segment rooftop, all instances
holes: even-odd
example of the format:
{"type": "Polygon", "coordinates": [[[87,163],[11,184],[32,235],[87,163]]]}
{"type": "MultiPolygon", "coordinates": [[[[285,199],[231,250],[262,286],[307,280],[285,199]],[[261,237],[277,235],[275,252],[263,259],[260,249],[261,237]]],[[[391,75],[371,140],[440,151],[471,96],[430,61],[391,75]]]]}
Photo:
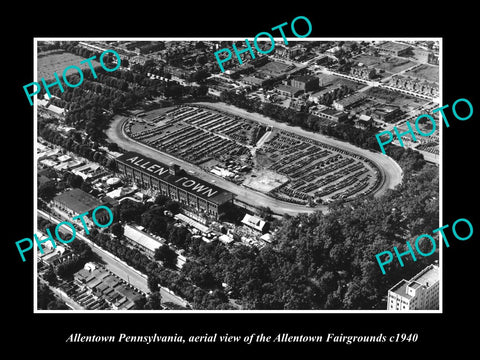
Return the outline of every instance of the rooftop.
{"type": "Polygon", "coordinates": [[[259,85],[261,85],[264,80],[264,79],[259,78],[251,76],[247,76],[242,79],[244,82],[248,82],[253,83],[259,85]]]}
{"type": "Polygon", "coordinates": [[[357,93],[339,100],[336,100],[335,102],[344,106],[347,106],[355,103],[367,97],[364,93],[357,93]]]}
{"type": "Polygon", "coordinates": [[[247,214],[246,214],[244,218],[242,219],[242,223],[251,227],[259,231],[262,231],[266,224],[266,222],[260,218],[258,217],[247,214]]]}
{"type": "Polygon", "coordinates": [[[389,290],[390,291],[402,296],[403,297],[407,299],[411,299],[412,297],[411,295],[407,294],[406,290],[409,283],[407,280],[403,279],[389,290]]]}
{"type": "Polygon", "coordinates": [[[438,266],[432,264],[423,270],[418,274],[411,279],[412,283],[414,281],[421,284],[426,286],[427,287],[431,286],[435,283],[439,281],[439,270],[438,266]]]}
{"type": "Polygon", "coordinates": [[[149,236],[145,233],[141,231],[136,229],[129,225],[125,225],[124,230],[124,234],[125,236],[151,251],[153,251],[162,245],[161,243],[152,237],[149,236]]]}
{"type": "Polygon", "coordinates": [[[429,287],[438,282],[439,278],[439,269],[437,265],[431,264],[416,275],[411,279],[409,281],[404,279],[399,282],[390,289],[389,291],[393,292],[407,299],[411,299],[413,297],[407,294],[407,287],[411,288],[416,289],[422,286],[429,287]]]}
{"type": "Polygon", "coordinates": [[[317,79],[316,78],[316,77],[308,75],[302,75],[294,77],[294,80],[302,82],[306,82],[317,79]]]}
{"type": "Polygon", "coordinates": [[[187,223],[188,224],[199,230],[203,233],[207,233],[209,230],[210,229],[206,226],[195,220],[190,218],[183,214],[178,213],[180,214],[175,214],[174,218],[178,220],[180,220],[187,223]]]}
{"type": "Polygon", "coordinates": [[[293,94],[298,93],[303,91],[299,89],[292,86],[283,84],[280,84],[276,86],[277,89],[281,91],[290,92],[288,93],[293,94]]]}
{"type": "Polygon", "coordinates": [[[80,214],[93,209],[102,204],[98,199],[80,189],[76,188],[77,189],[72,189],[54,197],[54,201],[59,202],[63,204],[73,211],[80,214]]]}
{"type": "Polygon", "coordinates": [[[180,188],[201,198],[218,204],[221,204],[232,199],[233,195],[232,193],[200,179],[188,174],[184,171],[180,170],[174,175],[170,174],[169,170],[169,166],[155,160],[134,152],[129,152],[116,159],[118,161],[126,165],[131,166],[144,173],[149,173],[156,178],[165,181],[170,184],[180,188]]]}

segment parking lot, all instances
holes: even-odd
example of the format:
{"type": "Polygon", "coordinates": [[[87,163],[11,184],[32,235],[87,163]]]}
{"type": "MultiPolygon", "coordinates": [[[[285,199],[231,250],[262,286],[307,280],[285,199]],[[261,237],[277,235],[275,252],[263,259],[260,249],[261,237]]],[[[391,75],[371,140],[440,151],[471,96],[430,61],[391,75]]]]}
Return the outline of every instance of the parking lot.
{"type": "Polygon", "coordinates": [[[264,192],[278,199],[294,203],[308,205],[321,204],[339,198],[348,199],[372,193],[380,185],[381,176],[376,165],[362,156],[286,131],[272,130],[263,125],[251,120],[199,106],[187,106],[170,108],[157,116],[146,114],[131,118],[124,127],[126,134],[133,139],[210,171],[215,168],[220,175],[222,169],[230,181],[252,187],[264,192]],[[254,161],[255,151],[260,151],[263,159],[268,159],[266,167],[254,161]],[[271,174],[278,174],[279,179],[270,182],[265,176],[265,170],[271,174]],[[267,140],[259,141],[267,131],[272,132],[267,140]]]}

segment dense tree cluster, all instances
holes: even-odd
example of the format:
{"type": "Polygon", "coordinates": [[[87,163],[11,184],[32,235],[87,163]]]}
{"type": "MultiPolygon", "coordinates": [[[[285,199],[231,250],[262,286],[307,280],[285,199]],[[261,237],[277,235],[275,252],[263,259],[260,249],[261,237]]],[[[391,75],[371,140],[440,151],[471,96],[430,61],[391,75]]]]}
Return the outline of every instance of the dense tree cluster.
{"type": "Polygon", "coordinates": [[[152,262],[148,257],[139,250],[127,246],[119,239],[112,238],[108,234],[99,232],[95,229],[91,231],[90,238],[94,243],[106,250],[112,254],[122,259],[129,265],[146,274],[148,265],[152,262]]]}
{"type": "Polygon", "coordinates": [[[147,42],[141,43],[136,46],[140,51],[141,54],[147,54],[165,49],[165,43],[161,41],[154,41],[150,42],[147,42]]]}
{"type": "MultiPolygon", "coordinates": [[[[55,286],[58,282],[57,275],[64,279],[68,279],[72,277],[74,273],[81,269],[89,261],[93,258],[93,253],[89,245],[82,241],[77,240],[63,245],[72,251],[72,256],[67,260],[55,267],[49,267],[46,271],[43,277],[50,285],[55,286]]],[[[39,230],[46,233],[47,228],[51,234],[55,234],[56,225],[49,221],[39,216],[37,224],[39,230]]],[[[68,239],[72,234],[64,233],[60,229],[60,236],[64,239],[68,239]]]]}
{"type": "MultiPolygon", "coordinates": [[[[365,130],[356,128],[346,124],[339,123],[334,125],[327,121],[323,120],[317,116],[303,111],[297,111],[291,108],[286,109],[278,105],[267,103],[262,103],[258,100],[253,100],[249,99],[242,93],[238,94],[233,91],[223,91],[220,97],[221,101],[231,104],[250,111],[254,111],[262,114],[280,122],[285,122],[292,126],[298,126],[306,130],[317,132],[343,140],[364,148],[378,150],[378,145],[375,136],[378,130],[374,128],[365,130]]],[[[335,98],[333,93],[322,100],[326,103],[331,103],[335,98]]],[[[344,91],[345,95],[349,91],[348,87],[344,86],[337,95],[344,91]]]]}
{"type": "MultiPolygon", "coordinates": [[[[97,140],[104,137],[103,131],[107,128],[112,115],[120,113],[132,107],[143,103],[145,99],[151,100],[161,95],[173,99],[178,99],[185,96],[196,97],[204,97],[209,89],[205,86],[184,86],[168,80],[171,76],[163,72],[163,68],[156,65],[153,60],[149,60],[143,65],[133,65],[130,70],[125,68],[128,64],[127,60],[122,60],[120,68],[112,72],[105,71],[100,65],[94,66],[95,76],[90,68],[81,69],[84,75],[81,86],[73,88],[63,85],[63,91],[57,86],[53,86],[49,90],[54,97],[50,98],[49,102],[67,110],[65,118],[66,123],[80,129],[85,129],[88,134],[97,140]],[[150,78],[149,74],[155,74],[164,77],[164,79],[150,78]]],[[[53,44],[42,44],[42,50],[60,49],[85,58],[96,56],[98,61],[101,52],[81,47],[75,42],[60,42],[53,44]]],[[[210,73],[205,69],[199,69],[191,75],[190,81],[202,82],[210,73]]],[[[68,83],[75,84],[80,83],[80,77],[76,72],[67,76],[68,83]]],[[[145,44],[146,48],[152,49],[157,47],[161,48],[161,41],[150,44],[145,44]]],[[[114,58],[108,54],[104,58],[107,67],[112,67],[109,63],[114,58]]],[[[45,95],[45,89],[42,88],[39,97],[45,95]]]]}
{"type": "Polygon", "coordinates": [[[47,202],[51,201],[56,194],[57,190],[57,188],[54,182],[48,182],[44,184],[42,184],[38,187],[37,194],[40,199],[42,199],[47,202]]]}
{"type": "MultiPolygon", "coordinates": [[[[48,126],[53,120],[43,118],[39,117],[38,126],[38,135],[50,142],[87,159],[98,163],[114,171],[116,167],[115,160],[108,158],[104,151],[98,149],[98,143],[94,141],[93,142],[86,138],[82,140],[82,138],[78,132],[74,131],[70,131],[68,135],[66,136],[52,129],[48,126]]],[[[82,186],[80,183],[78,187],[82,186]]]]}
{"type": "MultiPolygon", "coordinates": [[[[82,241],[71,241],[67,246],[73,251],[74,255],[69,259],[63,262],[56,267],[56,274],[60,277],[64,279],[71,279],[74,273],[82,269],[87,262],[91,261],[93,257],[93,253],[89,245],[82,241]]],[[[70,235],[64,234],[62,238],[68,239],[70,235]]]]}
{"type": "Polygon", "coordinates": [[[428,165],[414,174],[408,171],[401,186],[379,199],[358,200],[346,206],[340,203],[334,204],[328,216],[318,213],[285,218],[278,232],[278,246],[268,246],[259,251],[242,245],[229,252],[221,243],[206,244],[200,240],[192,243],[188,253],[196,260],[186,264],[181,272],[199,287],[222,291],[221,283],[226,283],[232,290],[231,296],[238,299],[246,308],[261,309],[369,309],[379,305],[391,286],[403,278],[409,278],[438,256],[420,258],[417,262],[407,261],[403,268],[396,262],[392,262],[387,275],[382,275],[375,258],[375,254],[393,248],[406,249],[405,242],[414,239],[420,234],[429,233],[438,226],[438,168],[428,165]]]}
{"type": "Polygon", "coordinates": [[[55,297],[53,293],[47,285],[38,280],[37,287],[37,308],[44,310],[67,310],[69,309],[66,304],[55,297]]]}
{"type": "Polygon", "coordinates": [[[177,255],[174,250],[173,250],[167,245],[162,245],[156,249],[155,252],[154,259],[162,261],[163,265],[169,268],[170,268],[174,269],[176,264],[177,259],[177,255]]]}

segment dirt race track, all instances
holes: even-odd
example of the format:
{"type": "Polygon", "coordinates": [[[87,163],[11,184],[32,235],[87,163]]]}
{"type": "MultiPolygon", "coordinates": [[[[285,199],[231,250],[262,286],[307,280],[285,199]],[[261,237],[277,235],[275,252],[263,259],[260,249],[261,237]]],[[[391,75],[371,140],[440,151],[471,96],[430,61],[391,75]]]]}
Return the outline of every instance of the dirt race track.
{"type": "MultiPolygon", "coordinates": [[[[275,199],[263,193],[230,182],[213,174],[204,172],[199,167],[130,139],[123,133],[122,126],[127,118],[117,115],[112,122],[106,134],[110,141],[114,142],[127,151],[134,151],[167,164],[173,162],[179,165],[186,171],[205,181],[209,182],[236,194],[237,199],[248,204],[257,204],[261,206],[269,207],[276,213],[294,215],[301,213],[310,213],[317,210],[326,211],[326,206],[322,205],[313,208],[302,205],[290,203],[275,199]]],[[[281,129],[314,139],[333,146],[363,155],[375,163],[383,173],[384,181],[380,188],[376,191],[375,196],[381,196],[388,188],[392,189],[402,181],[402,171],[398,164],[392,159],[382,154],[359,148],[353,145],[319,134],[306,131],[298,127],[293,127],[273,120],[257,113],[251,113],[233,106],[222,103],[196,103],[263,123],[281,129]]]]}

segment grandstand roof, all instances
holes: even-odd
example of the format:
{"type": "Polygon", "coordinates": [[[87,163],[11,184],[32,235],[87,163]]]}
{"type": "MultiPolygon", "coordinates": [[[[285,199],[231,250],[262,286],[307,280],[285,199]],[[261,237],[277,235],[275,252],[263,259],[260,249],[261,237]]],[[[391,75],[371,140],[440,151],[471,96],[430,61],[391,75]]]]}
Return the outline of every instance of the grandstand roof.
{"type": "Polygon", "coordinates": [[[128,225],[124,225],[124,236],[125,236],[130,239],[137,243],[153,252],[159,247],[163,244],[153,238],[142,232],[128,225]]]}
{"type": "Polygon", "coordinates": [[[154,177],[180,188],[203,199],[220,205],[232,199],[233,194],[212,184],[186,173],[184,170],[179,170],[174,175],[169,172],[170,166],[135,152],[129,152],[117,158],[116,160],[126,165],[131,166],[138,170],[151,175],[154,177]]]}

